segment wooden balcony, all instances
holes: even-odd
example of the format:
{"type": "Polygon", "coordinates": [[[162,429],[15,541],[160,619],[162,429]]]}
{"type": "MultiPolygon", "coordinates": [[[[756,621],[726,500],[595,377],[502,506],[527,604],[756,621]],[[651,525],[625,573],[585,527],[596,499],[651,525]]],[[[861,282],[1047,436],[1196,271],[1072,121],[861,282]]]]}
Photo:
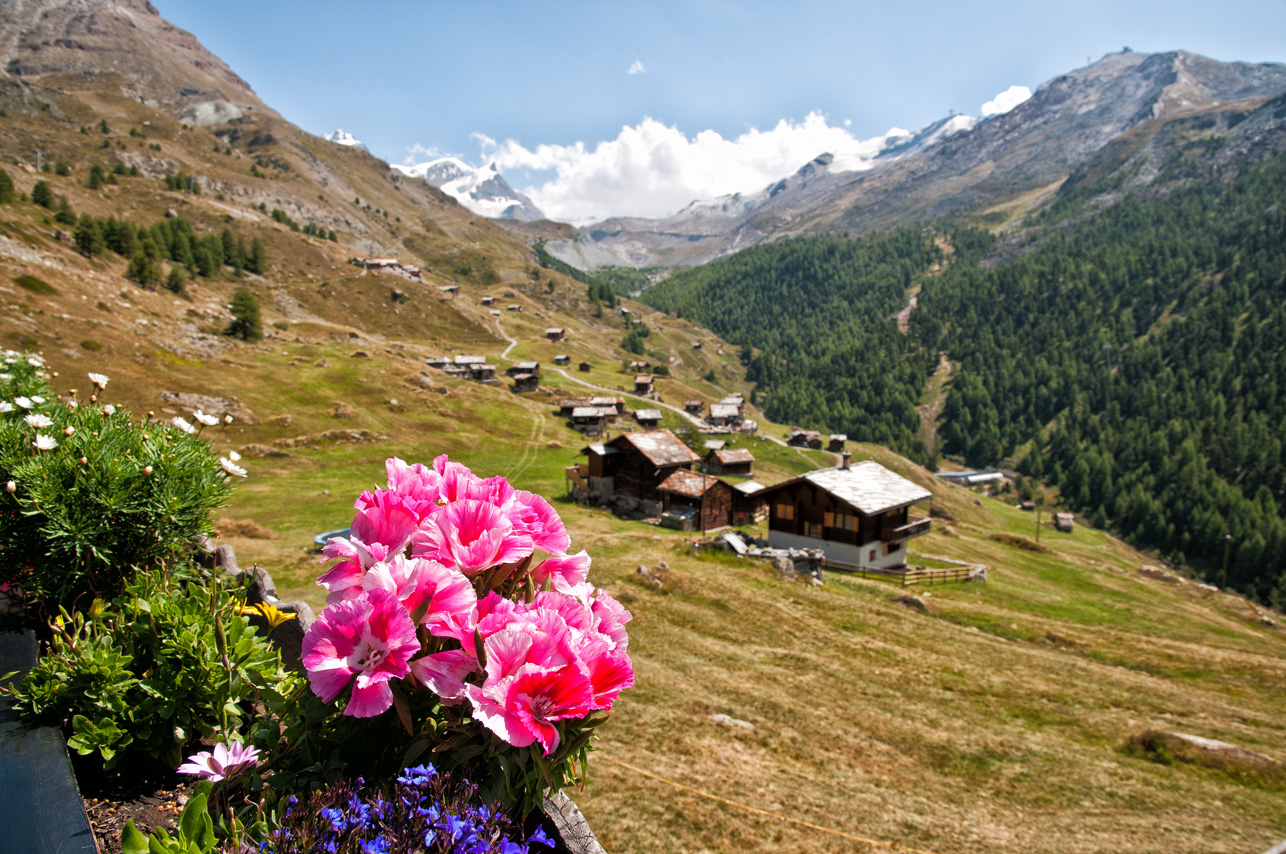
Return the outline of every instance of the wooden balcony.
{"type": "Polygon", "coordinates": [[[896,542],[929,533],[931,520],[927,518],[913,520],[898,527],[888,526],[881,529],[881,541],[886,542],[896,542]]]}

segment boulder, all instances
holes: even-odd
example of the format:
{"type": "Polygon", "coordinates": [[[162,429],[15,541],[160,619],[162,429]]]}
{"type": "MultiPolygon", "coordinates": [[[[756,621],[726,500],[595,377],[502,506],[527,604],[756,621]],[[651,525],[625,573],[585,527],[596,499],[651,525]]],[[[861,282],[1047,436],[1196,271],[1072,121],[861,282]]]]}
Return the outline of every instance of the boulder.
{"type": "Polygon", "coordinates": [[[710,716],[710,720],[719,725],[731,728],[735,728],[749,730],[754,730],[755,726],[750,722],[734,718],[728,715],[721,713],[717,713],[710,716]]]}
{"type": "Polygon", "coordinates": [[[928,609],[927,604],[921,596],[911,594],[907,594],[895,599],[896,602],[910,609],[928,613],[928,609]]]}
{"type": "Polygon", "coordinates": [[[772,566],[779,574],[780,578],[784,581],[795,581],[796,575],[794,561],[788,557],[780,556],[772,558],[772,566]]]}

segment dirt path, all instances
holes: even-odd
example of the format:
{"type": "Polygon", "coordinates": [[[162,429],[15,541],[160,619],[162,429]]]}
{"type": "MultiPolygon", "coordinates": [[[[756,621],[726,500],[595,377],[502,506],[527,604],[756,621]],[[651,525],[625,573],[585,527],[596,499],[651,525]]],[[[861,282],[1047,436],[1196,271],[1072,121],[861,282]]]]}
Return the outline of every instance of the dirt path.
{"type": "Polygon", "coordinates": [[[920,430],[921,436],[929,453],[933,452],[936,442],[937,421],[944,408],[948,392],[948,386],[952,371],[952,365],[946,353],[942,352],[934,374],[928,382],[923,403],[917,408],[921,421],[920,430]]]}

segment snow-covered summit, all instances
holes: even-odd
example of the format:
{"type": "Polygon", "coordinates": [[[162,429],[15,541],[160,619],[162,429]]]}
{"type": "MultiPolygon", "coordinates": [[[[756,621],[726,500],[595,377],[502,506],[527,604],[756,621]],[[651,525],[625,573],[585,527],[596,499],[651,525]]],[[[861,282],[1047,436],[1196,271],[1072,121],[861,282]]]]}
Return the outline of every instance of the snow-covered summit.
{"type": "Polygon", "coordinates": [[[365,145],[351,134],[341,128],[337,128],[335,131],[324,134],[322,138],[326,140],[340,145],[359,148],[365,151],[369,151],[365,145]]]}
{"type": "Polygon", "coordinates": [[[528,222],[546,218],[528,197],[511,187],[493,164],[483,167],[475,167],[454,157],[443,157],[435,160],[411,165],[395,165],[391,167],[408,176],[420,178],[456,199],[461,205],[476,214],[490,218],[513,219],[528,222]]]}

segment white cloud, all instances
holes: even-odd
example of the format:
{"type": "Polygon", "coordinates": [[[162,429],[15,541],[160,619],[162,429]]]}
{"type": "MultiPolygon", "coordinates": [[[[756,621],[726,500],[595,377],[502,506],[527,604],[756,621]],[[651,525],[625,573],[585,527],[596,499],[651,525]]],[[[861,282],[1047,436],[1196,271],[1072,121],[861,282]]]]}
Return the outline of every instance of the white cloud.
{"type": "Polygon", "coordinates": [[[690,138],[678,129],[647,117],[634,126],[624,126],[616,138],[589,146],[579,141],[571,145],[538,145],[532,150],[511,139],[499,144],[482,134],[475,134],[483,150],[484,162],[495,163],[499,169],[553,170],[554,177],[542,184],[522,189],[551,218],[582,224],[614,216],[664,217],[691,203],[733,193],[753,193],[790,174],[824,151],[836,155],[832,171],[849,171],[870,168],[872,159],[884,148],[886,136],[858,141],[844,128],[829,125],[825,116],[815,111],[798,123],[783,119],[768,131],[752,129],[734,138],[724,138],[717,131],[705,130],[690,138]]]}
{"type": "Polygon", "coordinates": [[[626,72],[629,75],[638,75],[646,72],[645,66],[641,61],[636,59],[628,68],[626,72]]]}
{"type": "Polygon", "coordinates": [[[403,162],[406,165],[410,165],[428,160],[436,159],[443,156],[439,149],[435,147],[427,147],[417,142],[406,149],[407,155],[403,162]]]}
{"type": "Polygon", "coordinates": [[[982,117],[988,117],[1007,113],[1031,97],[1032,93],[1027,86],[1011,85],[1008,89],[998,94],[991,100],[984,103],[981,108],[982,117]]]}

